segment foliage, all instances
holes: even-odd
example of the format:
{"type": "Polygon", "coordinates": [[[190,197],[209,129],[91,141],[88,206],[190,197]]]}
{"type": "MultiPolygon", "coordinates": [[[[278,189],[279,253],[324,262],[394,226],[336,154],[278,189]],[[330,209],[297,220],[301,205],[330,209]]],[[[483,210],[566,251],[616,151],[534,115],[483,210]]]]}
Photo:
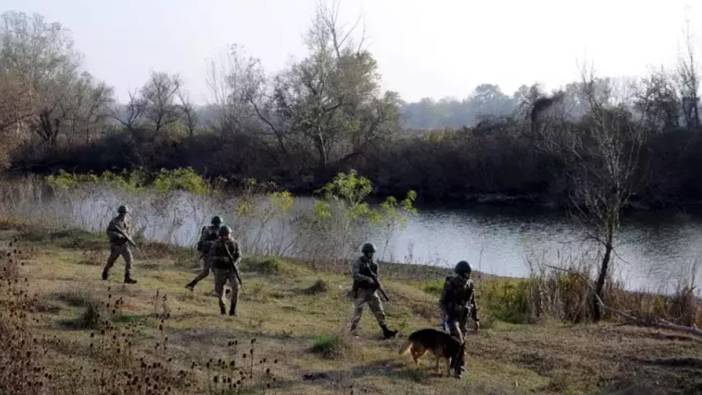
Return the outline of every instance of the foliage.
{"type": "Polygon", "coordinates": [[[529,283],[523,280],[482,280],[477,288],[476,292],[479,298],[480,308],[487,310],[492,316],[503,321],[514,323],[527,323],[531,317],[529,305],[530,300],[529,283]]]}
{"type": "Polygon", "coordinates": [[[83,174],[69,173],[61,168],[58,173],[46,176],[46,180],[49,186],[59,191],[73,191],[84,185],[94,185],[98,184],[103,185],[127,192],[133,193],[138,192],[143,190],[147,184],[147,175],[143,170],[139,169],[130,172],[124,171],[117,173],[105,171],[98,175],[91,173],[83,174]]]}
{"type": "Polygon", "coordinates": [[[393,197],[388,198],[378,206],[373,206],[367,201],[373,190],[372,182],[367,178],[359,175],[354,169],[346,173],[342,172],[336,175],[332,180],[317,191],[321,195],[321,199],[315,203],[312,213],[304,218],[303,231],[311,235],[310,243],[315,243],[307,253],[307,258],[313,259],[328,258],[339,259],[347,255],[352,251],[365,239],[370,227],[374,227],[385,232],[387,238],[391,237],[395,227],[401,225],[405,215],[415,212],[414,203],[417,194],[413,191],[408,192],[406,198],[399,202],[393,197]],[[334,255],[330,257],[328,251],[334,251],[334,255]]]}
{"type": "Polygon", "coordinates": [[[209,186],[206,180],[190,168],[179,169],[169,170],[163,169],[155,175],[151,175],[141,169],[137,169],[130,172],[124,171],[117,173],[105,171],[98,175],[91,173],[83,174],[69,173],[62,169],[55,174],[46,176],[47,183],[53,188],[60,191],[72,191],[86,185],[102,185],[126,192],[133,193],[144,191],[146,187],[152,187],[161,194],[176,191],[185,191],[195,195],[203,195],[209,191],[209,186]]]}
{"type": "Polygon", "coordinates": [[[205,195],[209,190],[208,183],[198,174],[191,168],[182,168],[171,170],[162,169],[153,181],[153,187],[158,191],[164,193],[174,191],[185,191],[195,195],[205,195]]]}
{"type": "Polygon", "coordinates": [[[252,257],[248,257],[243,259],[240,264],[241,270],[248,272],[255,272],[263,274],[268,275],[278,274],[281,270],[282,266],[282,262],[280,259],[273,257],[258,257],[256,258],[252,257]]]}
{"type": "Polygon", "coordinates": [[[407,194],[406,198],[399,202],[393,197],[389,197],[376,209],[371,207],[366,200],[373,190],[373,185],[369,179],[359,175],[354,169],[347,173],[342,172],[336,175],[333,180],[317,191],[324,198],[317,205],[315,210],[320,219],[326,219],[331,218],[331,205],[338,202],[345,210],[345,215],[352,221],[367,219],[376,224],[382,221],[388,221],[398,218],[400,211],[408,213],[415,213],[414,203],[417,196],[416,192],[410,190],[407,194]]]}
{"type": "Polygon", "coordinates": [[[311,347],[310,351],[321,356],[326,359],[335,359],[341,357],[349,350],[350,346],[348,340],[343,336],[333,334],[329,335],[321,335],[314,338],[312,347],[311,347]]]}

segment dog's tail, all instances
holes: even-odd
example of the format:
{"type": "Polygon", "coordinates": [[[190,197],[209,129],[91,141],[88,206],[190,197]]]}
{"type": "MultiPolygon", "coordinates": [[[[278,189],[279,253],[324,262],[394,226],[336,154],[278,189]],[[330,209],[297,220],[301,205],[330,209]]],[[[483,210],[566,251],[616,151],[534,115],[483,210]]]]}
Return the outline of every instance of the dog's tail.
{"type": "Polygon", "coordinates": [[[404,355],[404,354],[408,353],[412,346],[412,342],[409,340],[407,340],[400,349],[399,352],[400,355],[404,355]]]}

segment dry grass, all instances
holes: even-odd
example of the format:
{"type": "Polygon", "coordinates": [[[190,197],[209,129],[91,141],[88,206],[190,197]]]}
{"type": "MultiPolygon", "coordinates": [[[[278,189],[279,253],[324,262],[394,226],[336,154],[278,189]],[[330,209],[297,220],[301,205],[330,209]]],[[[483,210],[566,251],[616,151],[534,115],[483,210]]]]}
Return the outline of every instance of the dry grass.
{"type": "MultiPolygon", "coordinates": [[[[268,259],[253,259],[242,273],[244,284],[237,318],[220,317],[216,301],[211,295],[211,280],[203,281],[193,294],[182,287],[192,277],[195,263],[186,266],[187,251],[162,247],[150,249],[144,256],[137,251],[135,273],[140,282],[135,287],[99,280],[101,266],[81,264],[85,248],[93,246],[101,263],[106,257],[106,250],[98,250],[99,235],[41,236],[42,231],[6,225],[0,229],[2,280],[0,290],[2,332],[0,362],[0,393],[144,393],[148,389],[153,393],[408,393],[412,394],[475,393],[586,393],[632,389],[634,376],[641,391],[688,392],[702,391],[702,377],[698,376],[702,342],[683,334],[611,323],[571,325],[547,319],[536,325],[509,324],[498,318],[478,336],[470,334],[467,360],[469,372],[465,381],[435,376],[428,365],[416,367],[396,355],[404,336],[417,329],[438,325],[437,296],[418,277],[440,280],[447,273],[433,268],[422,276],[417,266],[409,277],[396,268],[386,271],[385,285],[393,301],[385,306],[391,324],[402,329],[403,337],[385,342],[368,312],[363,317],[359,339],[343,337],[341,351],[328,358],[310,351],[322,335],[339,334],[351,315],[351,305],[345,294],[351,283],[345,270],[322,270],[283,259],[257,266],[268,259]],[[65,321],[85,321],[88,306],[98,306],[99,317],[93,326],[65,326],[65,321]],[[319,280],[327,286],[323,292],[303,292],[319,280]],[[11,239],[35,232],[35,237],[24,239],[10,245],[11,239]]],[[[484,301],[483,316],[499,317],[500,313],[484,301]]],[[[479,291],[488,293],[488,281],[478,279],[479,291]]],[[[495,283],[498,294],[505,290],[495,283]]],[[[113,270],[121,271],[119,262],[113,270]]]]}

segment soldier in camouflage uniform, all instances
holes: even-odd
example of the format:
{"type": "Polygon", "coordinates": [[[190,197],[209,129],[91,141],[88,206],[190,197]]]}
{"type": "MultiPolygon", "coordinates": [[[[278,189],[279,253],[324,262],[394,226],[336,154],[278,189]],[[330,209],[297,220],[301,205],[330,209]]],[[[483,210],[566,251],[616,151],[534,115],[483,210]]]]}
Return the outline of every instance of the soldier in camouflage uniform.
{"type": "Polygon", "coordinates": [[[241,253],[237,242],[230,238],[231,230],[228,226],[222,226],[219,230],[219,238],[213,244],[209,250],[207,260],[214,273],[215,279],[215,291],[217,294],[221,314],[226,314],[226,304],[224,298],[224,286],[228,283],[231,289],[230,296],[230,303],[229,316],[235,316],[240,288],[241,284],[238,271],[238,261],[241,257],[241,253]]]}
{"type": "MultiPolygon", "coordinates": [[[[479,331],[478,307],[475,301],[474,288],[474,284],[470,278],[471,272],[471,268],[467,261],[459,261],[454,270],[457,275],[447,277],[444,286],[441,297],[439,302],[445,327],[449,330],[450,334],[462,343],[465,341],[464,335],[467,331],[468,316],[470,315],[474,322],[476,331],[479,331]]],[[[456,377],[460,377],[465,370],[463,358],[461,358],[451,367],[454,369],[456,377]]]]}
{"type": "Polygon", "coordinates": [[[129,211],[127,207],[123,205],[118,208],[118,215],[110,221],[106,231],[110,241],[110,247],[111,253],[103,270],[102,275],[102,280],[107,280],[109,275],[109,271],[118,257],[122,256],[125,262],[124,284],[134,284],[138,282],[131,278],[131,269],[133,257],[130,247],[131,240],[130,231],[130,226],[127,217],[129,211]]]}
{"type": "Polygon", "coordinates": [[[375,245],[369,243],[365,243],[362,248],[363,255],[354,262],[352,274],[353,278],[353,284],[350,297],[352,297],[354,310],[350,328],[351,332],[355,334],[362,315],[364,305],[368,304],[383,332],[383,336],[387,339],[393,337],[397,334],[397,330],[392,330],[387,327],[385,313],[380,299],[377,292],[379,287],[377,282],[378,268],[378,264],[373,260],[373,256],[376,251],[375,245]]]}
{"type": "Polygon", "coordinates": [[[218,238],[218,234],[219,230],[222,225],[222,220],[220,216],[216,216],[212,218],[210,226],[203,226],[200,239],[197,245],[197,249],[200,253],[199,259],[203,261],[203,268],[196,278],[184,286],[192,291],[197,283],[209,275],[211,269],[206,259],[211,247],[218,238]]]}

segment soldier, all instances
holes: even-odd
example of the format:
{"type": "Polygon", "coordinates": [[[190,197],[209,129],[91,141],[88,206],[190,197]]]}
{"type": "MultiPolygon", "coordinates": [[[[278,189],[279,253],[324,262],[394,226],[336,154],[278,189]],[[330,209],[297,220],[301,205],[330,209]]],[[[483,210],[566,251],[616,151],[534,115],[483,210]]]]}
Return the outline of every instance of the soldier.
{"type": "Polygon", "coordinates": [[[383,332],[383,336],[387,339],[394,337],[398,332],[388,328],[385,321],[386,318],[381,301],[378,295],[380,285],[377,280],[378,270],[378,265],[373,259],[373,255],[376,251],[375,245],[369,243],[365,243],[362,248],[363,255],[354,262],[353,267],[353,284],[350,297],[352,297],[354,309],[350,331],[355,334],[362,315],[364,304],[368,304],[383,332]]]}
{"type": "Polygon", "coordinates": [[[241,255],[238,243],[231,238],[231,229],[227,226],[222,226],[219,230],[219,239],[215,241],[209,250],[207,260],[214,273],[215,279],[215,292],[217,293],[221,314],[226,314],[226,305],[224,299],[224,286],[228,283],[231,289],[230,296],[230,303],[229,316],[236,316],[236,310],[241,283],[237,264],[241,255]]]}
{"type": "MultiPolygon", "coordinates": [[[[466,327],[469,313],[475,323],[475,330],[479,332],[479,321],[477,313],[478,309],[475,301],[474,288],[474,284],[470,278],[471,272],[471,268],[468,262],[464,261],[459,261],[454,269],[456,276],[447,276],[439,303],[444,321],[444,326],[448,328],[450,334],[463,344],[464,342],[464,335],[467,331],[466,327]]],[[[459,358],[453,367],[456,377],[460,378],[465,369],[463,358],[459,358]]]]}
{"type": "Polygon", "coordinates": [[[203,260],[203,268],[196,278],[184,286],[191,291],[193,291],[196,284],[201,280],[208,276],[211,268],[210,268],[206,258],[211,247],[218,238],[218,234],[219,230],[222,225],[222,220],[220,216],[214,216],[211,221],[211,225],[202,227],[200,240],[198,242],[197,249],[200,253],[199,260],[203,260]]]}
{"type": "Polygon", "coordinates": [[[109,275],[109,271],[118,257],[121,255],[125,262],[124,284],[134,284],[138,282],[131,278],[131,269],[133,258],[132,253],[130,249],[130,245],[135,246],[129,234],[130,228],[127,218],[128,210],[127,206],[121,205],[118,209],[118,215],[110,221],[106,231],[110,241],[110,245],[111,253],[103,270],[102,275],[102,280],[107,280],[109,275]]]}

